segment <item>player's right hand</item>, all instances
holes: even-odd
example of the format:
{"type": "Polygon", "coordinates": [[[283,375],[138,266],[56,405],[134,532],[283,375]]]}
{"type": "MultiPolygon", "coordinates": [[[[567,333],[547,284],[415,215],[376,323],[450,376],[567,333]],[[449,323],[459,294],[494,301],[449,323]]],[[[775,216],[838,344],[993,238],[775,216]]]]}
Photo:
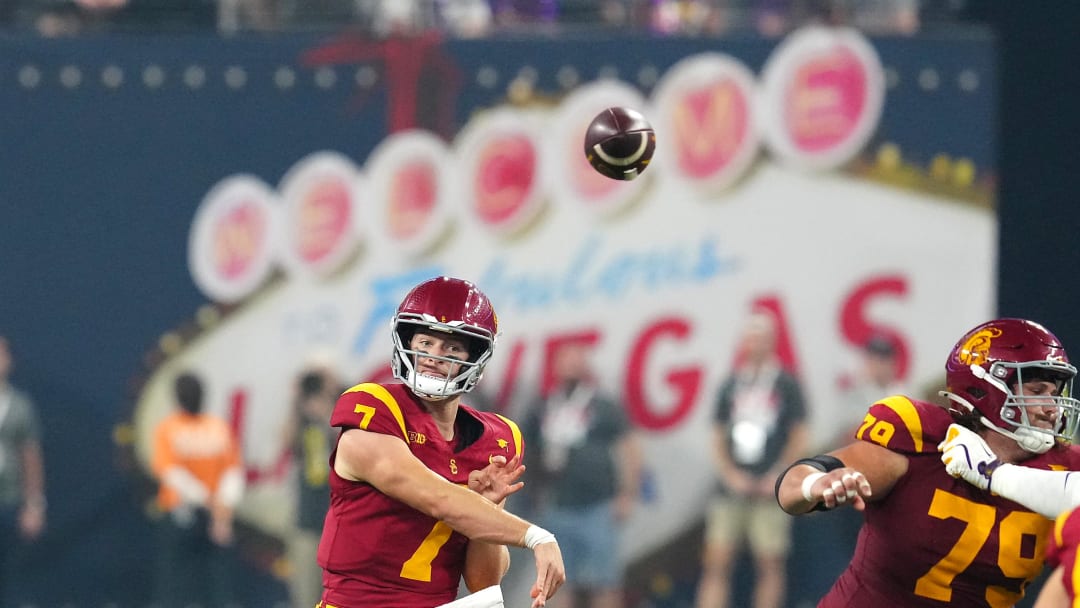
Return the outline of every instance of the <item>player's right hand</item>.
{"type": "Polygon", "coordinates": [[[872,495],[872,489],[870,483],[862,473],[855,469],[848,467],[842,467],[819,476],[804,490],[804,494],[809,496],[808,500],[812,503],[822,503],[826,509],[832,509],[842,505],[850,503],[856,510],[864,510],[866,505],[865,500],[872,495]]]}
{"type": "Polygon", "coordinates": [[[537,578],[531,590],[530,594],[533,599],[532,608],[540,608],[546,605],[546,600],[554,595],[566,580],[565,568],[558,543],[553,541],[536,545],[533,549],[537,573],[537,578]]]}

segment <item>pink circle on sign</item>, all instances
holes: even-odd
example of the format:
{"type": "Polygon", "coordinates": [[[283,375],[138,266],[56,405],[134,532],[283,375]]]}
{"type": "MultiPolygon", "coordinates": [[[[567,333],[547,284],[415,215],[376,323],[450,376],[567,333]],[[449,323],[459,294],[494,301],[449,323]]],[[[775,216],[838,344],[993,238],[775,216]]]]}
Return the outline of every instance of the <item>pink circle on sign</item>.
{"type": "Polygon", "coordinates": [[[493,137],[485,142],[480,149],[474,175],[475,210],[480,220],[492,225],[504,225],[515,217],[529,201],[535,178],[537,152],[530,138],[522,134],[504,134],[493,137]]]}
{"type": "Polygon", "coordinates": [[[458,195],[465,203],[466,213],[463,218],[477,229],[501,237],[515,235],[529,227],[542,209],[545,202],[543,187],[539,176],[543,174],[543,159],[539,150],[542,123],[536,112],[524,112],[514,108],[498,108],[475,116],[458,134],[452,146],[457,161],[456,182],[458,195]]]}
{"type": "Polygon", "coordinates": [[[418,158],[407,162],[396,168],[391,178],[391,195],[387,203],[387,215],[388,229],[393,239],[408,240],[416,237],[427,223],[437,202],[438,180],[436,167],[426,158],[418,158]]]}
{"type": "Polygon", "coordinates": [[[763,69],[762,82],[763,134],[769,147],[780,161],[804,169],[827,170],[840,167],[856,156],[876,129],[884,101],[884,73],[876,51],[858,31],[848,28],[830,28],[811,26],[792,33],[773,52],[763,69]]]}
{"type": "Polygon", "coordinates": [[[867,102],[867,80],[864,66],[849,48],[837,47],[831,51],[809,60],[804,64],[796,68],[785,99],[785,119],[793,142],[798,148],[811,152],[818,152],[838,145],[853,135],[857,128],[867,102]]]}
{"type": "Polygon", "coordinates": [[[320,151],[308,155],[296,162],[282,178],[279,188],[283,209],[282,239],[280,255],[284,269],[291,275],[301,277],[326,277],[338,270],[350,260],[360,241],[360,237],[355,228],[360,211],[359,202],[358,171],[349,158],[337,152],[320,151]]]}
{"type": "Polygon", "coordinates": [[[267,237],[267,219],[261,206],[255,201],[250,199],[237,203],[235,207],[221,216],[212,231],[212,241],[214,268],[217,274],[229,280],[236,280],[249,272],[255,263],[267,237]]]}
{"type": "Polygon", "coordinates": [[[691,178],[706,178],[728,166],[744,142],[748,129],[748,101],[742,89],[729,80],[694,91],[687,92],[680,103],[673,109],[676,125],[675,151],[679,168],[691,178]]]}
{"type": "Polygon", "coordinates": [[[746,66],[732,57],[720,53],[708,52],[684,58],[671,67],[658,84],[654,96],[657,131],[666,134],[667,147],[657,155],[669,154],[676,178],[709,190],[722,190],[742,176],[757,156],[759,141],[754,103],[757,91],[754,76],[746,66]]]}
{"type": "MultiPolygon", "coordinates": [[[[591,120],[605,108],[622,107],[638,109],[647,117],[651,116],[648,104],[638,88],[620,80],[602,78],[576,87],[563,99],[544,126],[541,154],[545,160],[541,163],[544,173],[540,179],[554,205],[564,206],[599,216],[612,215],[638,201],[660,172],[654,155],[649,170],[633,181],[617,181],[604,176],[591,166],[583,153],[584,138],[591,120]]],[[[657,142],[657,154],[662,148],[662,142],[657,142]]]]}
{"type": "Polygon", "coordinates": [[[350,228],[351,198],[348,184],[336,179],[327,179],[311,187],[311,191],[305,196],[299,208],[298,245],[301,258],[310,263],[319,263],[333,253],[350,228]]]}
{"type": "Polygon", "coordinates": [[[373,218],[361,227],[382,248],[411,255],[420,255],[429,253],[439,246],[441,237],[452,227],[454,219],[451,212],[460,198],[456,194],[454,162],[444,141],[432,132],[415,129],[394,133],[382,141],[371,154],[365,166],[369,192],[373,203],[373,218]]]}
{"type": "Polygon", "coordinates": [[[258,178],[248,175],[233,175],[222,180],[206,194],[195,213],[189,235],[188,250],[188,263],[193,279],[204,294],[217,301],[232,303],[244,298],[258,288],[271,272],[275,261],[275,243],[279,220],[276,216],[276,198],[272,190],[258,178]]]}

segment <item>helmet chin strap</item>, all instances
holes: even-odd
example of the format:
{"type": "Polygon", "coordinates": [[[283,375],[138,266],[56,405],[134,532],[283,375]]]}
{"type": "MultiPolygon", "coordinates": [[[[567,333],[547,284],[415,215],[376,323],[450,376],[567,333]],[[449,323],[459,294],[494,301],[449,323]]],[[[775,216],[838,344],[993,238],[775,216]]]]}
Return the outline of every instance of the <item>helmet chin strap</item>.
{"type": "Polygon", "coordinates": [[[980,416],[980,422],[988,428],[998,433],[1014,440],[1022,449],[1035,454],[1042,454],[1048,451],[1055,443],[1054,437],[1048,433],[1041,432],[1025,427],[1018,428],[1014,431],[1010,431],[994,425],[988,418],[980,416]]]}
{"type": "MultiPolygon", "coordinates": [[[[1048,451],[1055,443],[1054,437],[1049,434],[1022,427],[1011,432],[996,425],[984,416],[980,416],[979,421],[987,428],[1016,441],[1019,446],[1026,451],[1036,454],[1042,454],[1048,451]]],[[[939,391],[939,394],[954,402],[969,413],[975,411],[975,407],[963,397],[948,391],[939,391]]]]}

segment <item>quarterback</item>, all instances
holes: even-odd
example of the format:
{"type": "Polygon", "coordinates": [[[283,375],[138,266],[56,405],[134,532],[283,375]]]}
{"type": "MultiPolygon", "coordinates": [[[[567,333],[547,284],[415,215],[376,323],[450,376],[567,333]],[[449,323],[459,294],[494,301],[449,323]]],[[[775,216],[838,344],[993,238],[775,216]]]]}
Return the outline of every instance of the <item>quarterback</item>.
{"type": "MultiPolygon", "coordinates": [[[[441,276],[418,284],[408,293],[392,319],[392,370],[400,384],[360,384],[346,391],[337,402],[329,424],[341,430],[330,460],[331,501],[317,555],[324,572],[322,606],[329,608],[393,607],[398,608],[430,608],[454,601],[462,579],[470,591],[487,596],[500,581],[509,565],[508,545],[532,548],[538,575],[532,589],[532,607],[543,606],[566,579],[560,549],[552,534],[500,508],[505,497],[520,488],[522,444],[519,429],[511,420],[462,405],[461,396],[476,386],[493,351],[498,331],[496,317],[488,298],[470,282],[441,276]]],[[[495,600],[484,607],[502,606],[500,593],[495,600]]]]}

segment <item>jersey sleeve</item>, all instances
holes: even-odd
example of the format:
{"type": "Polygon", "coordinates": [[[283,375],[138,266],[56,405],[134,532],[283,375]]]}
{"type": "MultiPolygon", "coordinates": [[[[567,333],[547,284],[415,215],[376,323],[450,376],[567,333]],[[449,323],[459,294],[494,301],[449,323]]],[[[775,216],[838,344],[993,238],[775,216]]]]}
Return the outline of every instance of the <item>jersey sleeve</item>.
{"type": "Polygon", "coordinates": [[[396,436],[407,442],[408,436],[402,408],[394,396],[382,385],[374,383],[365,383],[353,387],[345,391],[339,398],[332,413],[330,423],[331,427],[358,428],[367,431],[396,436]]]}
{"type": "Polygon", "coordinates": [[[522,432],[516,423],[510,419],[504,416],[496,414],[496,418],[504,426],[509,435],[509,440],[498,438],[496,440],[500,445],[506,440],[508,450],[514,450],[507,458],[508,460],[515,455],[520,455],[524,457],[525,442],[522,432]]]}
{"type": "Polygon", "coordinates": [[[1080,541],[1080,508],[1075,508],[1062,513],[1057,518],[1047,547],[1046,560],[1051,567],[1060,566],[1070,547],[1076,548],[1080,541]]]}
{"type": "Polygon", "coordinates": [[[155,476],[160,479],[166,470],[173,466],[177,461],[172,449],[172,444],[170,440],[170,429],[173,423],[173,419],[170,416],[158,424],[154,431],[151,460],[151,467],[155,476]]]}
{"type": "Polygon", "coordinates": [[[871,406],[856,432],[856,439],[877,444],[897,452],[912,454],[937,452],[937,446],[944,436],[945,430],[951,422],[951,416],[942,408],[926,402],[914,401],[898,394],[879,401],[871,406]]]}

